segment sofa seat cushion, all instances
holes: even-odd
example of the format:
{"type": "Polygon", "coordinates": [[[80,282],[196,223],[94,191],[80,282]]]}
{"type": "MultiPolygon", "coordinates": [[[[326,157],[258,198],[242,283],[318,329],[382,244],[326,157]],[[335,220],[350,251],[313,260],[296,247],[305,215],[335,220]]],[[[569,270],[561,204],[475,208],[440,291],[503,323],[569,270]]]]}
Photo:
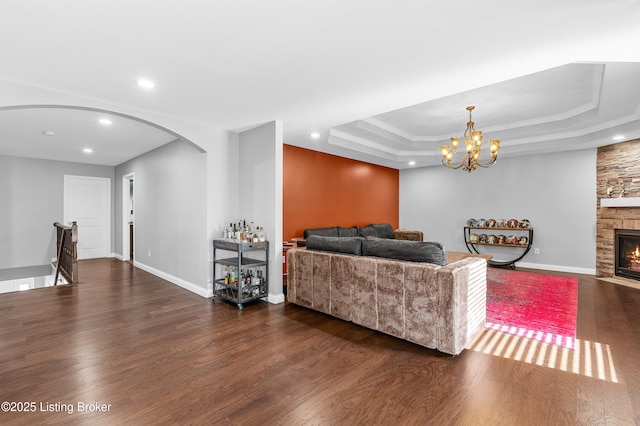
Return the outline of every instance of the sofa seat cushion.
{"type": "Polygon", "coordinates": [[[388,239],[373,237],[367,237],[362,243],[362,254],[366,256],[373,256],[407,261],[432,263],[441,266],[446,264],[446,253],[441,244],[434,242],[428,242],[388,239]]]}
{"type": "Polygon", "coordinates": [[[313,250],[348,254],[355,255],[363,255],[362,246],[364,239],[360,237],[334,237],[315,235],[311,235],[306,240],[306,246],[308,250],[313,250]]]}

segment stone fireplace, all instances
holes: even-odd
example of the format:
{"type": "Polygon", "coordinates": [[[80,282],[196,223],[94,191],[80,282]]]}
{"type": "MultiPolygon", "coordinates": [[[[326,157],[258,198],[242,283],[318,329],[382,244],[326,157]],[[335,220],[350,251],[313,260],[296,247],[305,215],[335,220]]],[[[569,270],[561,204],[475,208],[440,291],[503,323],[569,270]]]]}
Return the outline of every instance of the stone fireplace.
{"type": "MultiPolygon", "coordinates": [[[[640,231],[640,139],[598,148],[596,168],[597,190],[596,255],[596,277],[616,277],[616,246],[617,242],[616,230],[640,231]],[[619,196],[624,190],[624,197],[619,196]]],[[[622,275],[626,278],[639,278],[622,275]]]]}

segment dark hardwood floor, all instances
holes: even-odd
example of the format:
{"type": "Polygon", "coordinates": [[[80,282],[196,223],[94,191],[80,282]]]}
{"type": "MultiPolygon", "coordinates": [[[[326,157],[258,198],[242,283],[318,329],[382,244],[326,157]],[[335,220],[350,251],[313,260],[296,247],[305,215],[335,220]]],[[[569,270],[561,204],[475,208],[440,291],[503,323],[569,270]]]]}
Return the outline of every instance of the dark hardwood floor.
{"type": "Polygon", "coordinates": [[[590,276],[574,275],[579,278],[578,350],[571,351],[485,330],[468,350],[455,358],[291,304],[272,305],[263,302],[247,305],[243,311],[223,301],[204,299],[119,260],[103,259],[80,262],[80,284],[0,295],[0,401],[12,402],[10,409],[36,409],[32,412],[0,412],[0,424],[95,424],[336,425],[370,424],[437,425],[640,425],[640,290],[600,281],[590,276]],[[98,407],[107,411],[87,411],[98,407]]]}

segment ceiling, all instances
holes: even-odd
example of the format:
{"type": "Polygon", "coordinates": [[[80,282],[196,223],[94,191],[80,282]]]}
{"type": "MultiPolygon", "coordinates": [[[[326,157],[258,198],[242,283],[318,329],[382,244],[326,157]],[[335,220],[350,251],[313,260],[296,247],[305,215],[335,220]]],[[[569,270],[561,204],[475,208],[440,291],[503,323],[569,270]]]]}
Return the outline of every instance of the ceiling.
{"type": "Polygon", "coordinates": [[[453,136],[462,136],[468,117],[466,106],[476,105],[472,118],[487,139],[501,139],[501,157],[588,148],[613,143],[617,134],[628,140],[640,137],[640,2],[629,0],[571,0],[548,2],[514,2],[510,0],[412,1],[325,0],[321,2],[274,0],[214,1],[176,0],[95,0],[87,3],[69,0],[0,0],[0,154],[72,161],[113,166],[181,137],[172,131],[119,112],[120,105],[145,117],[145,111],[238,132],[273,120],[283,120],[285,143],[400,169],[440,164],[439,147],[453,136]],[[28,88],[29,95],[18,101],[2,94],[10,84],[28,88]],[[66,94],[87,100],[86,104],[60,105],[55,94],[66,94]],[[155,81],[157,87],[147,91],[134,84],[141,76],[155,81]],[[114,107],[107,110],[89,108],[96,100],[114,107]],[[110,126],[98,123],[101,118],[110,118],[110,126]]]}

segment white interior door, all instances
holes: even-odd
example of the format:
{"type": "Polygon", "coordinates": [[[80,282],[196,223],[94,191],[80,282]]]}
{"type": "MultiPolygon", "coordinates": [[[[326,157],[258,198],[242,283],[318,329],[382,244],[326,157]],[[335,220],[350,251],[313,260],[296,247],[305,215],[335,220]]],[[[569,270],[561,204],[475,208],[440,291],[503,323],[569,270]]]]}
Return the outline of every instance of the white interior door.
{"type": "Polygon", "coordinates": [[[64,221],[67,226],[75,220],[78,226],[78,259],[109,257],[110,253],[110,201],[111,179],[91,177],[64,175],[64,221]]]}

